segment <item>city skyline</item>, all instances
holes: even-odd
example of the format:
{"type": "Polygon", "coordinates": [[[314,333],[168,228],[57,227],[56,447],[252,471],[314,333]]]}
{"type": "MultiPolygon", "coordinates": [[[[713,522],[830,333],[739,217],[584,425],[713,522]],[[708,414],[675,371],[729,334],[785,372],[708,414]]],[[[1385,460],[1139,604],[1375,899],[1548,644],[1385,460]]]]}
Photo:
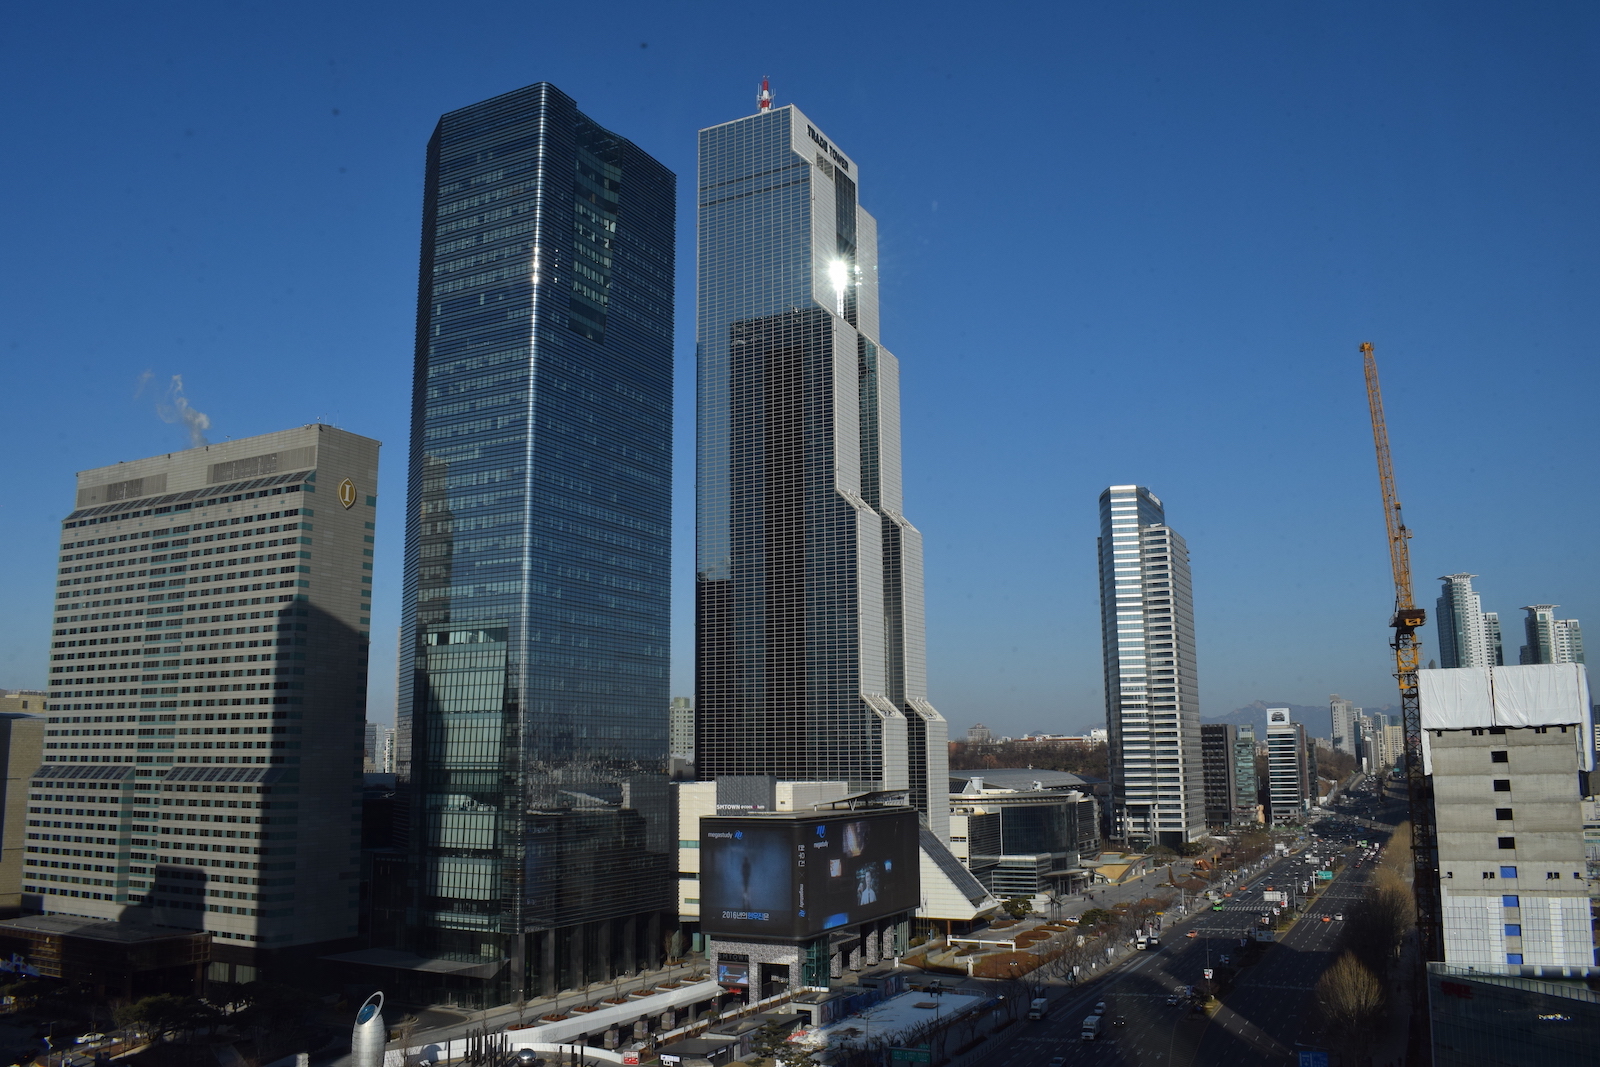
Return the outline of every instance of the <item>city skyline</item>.
{"type": "MultiPolygon", "coordinates": [[[[919,361],[907,404],[908,493],[928,531],[931,685],[949,719],[988,722],[1000,733],[1088,727],[1100,711],[1093,576],[1084,562],[1094,523],[1074,501],[1115,478],[1154,484],[1182,511],[1195,559],[1207,717],[1261,698],[1313,704],[1333,690],[1369,706],[1389,703],[1386,572],[1353,346],[1370,337],[1384,354],[1391,410],[1408,427],[1395,449],[1419,573],[1443,573],[1468,561],[1496,579],[1489,601],[1523,589],[1584,618],[1597,588],[1577,551],[1475,521],[1556,477],[1448,430],[1467,407],[1505,425],[1538,421],[1579,468],[1595,451],[1575,403],[1594,373],[1578,340],[1594,331],[1579,294],[1592,289],[1592,224],[1574,175],[1592,173],[1592,145],[1548,134],[1584,112],[1589,97],[1553,85],[1579,62],[1559,44],[1594,32],[1594,16],[1537,14],[1502,27],[1478,8],[1442,43],[1403,16],[1347,11],[1380,46],[1305,31],[1329,26],[1306,16],[1151,25],[1150,56],[1118,46],[1117,21],[1073,16],[1050,25],[1103,48],[1059,81],[1072,106],[1033,114],[1052,129],[1044,168],[1070,190],[1037,216],[1040,238],[1006,245],[1007,270],[972,269],[1005,219],[945,166],[947,130],[1025,121],[992,106],[1026,87],[1015,72],[913,33],[917,65],[898,57],[844,86],[816,73],[813,30],[773,45],[754,26],[732,31],[750,60],[703,53],[695,23],[641,13],[639,41],[534,48],[478,63],[463,29],[395,37],[396,58],[380,60],[355,19],[331,15],[326,49],[226,20],[106,19],[71,56],[25,45],[65,31],[52,12],[24,12],[8,45],[8,74],[48,104],[15,113],[19,146],[52,168],[9,176],[21,243],[39,254],[8,266],[8,337],[17,396],[49,396],[65,361],[87,385],[72,401],[79,429],[46,404],[18,405],[6,424],[15,448],[44,454],[17,475],[4,580],[20,609],[0,625],[0,686],[42,686],[50,529],[28,517],[62,510],[58,486],[75,469],[319,418],[394,444],[406,436],[405,367],[418,178],[408,153],[440,111],[548,76],[684,174],[696,129],[752,106],[758,61],[784,103],[795,100],[891,181],[873,202],[885,225],[886,332],[919,361]],[[1124,366],[1148,367],[1159,387],[1144,394],[1184,443],[1118,439],[1090,398],[1124,366]],[[1512,349],[1538,355],[1485,406],[1480,388],[1512,349]],[[1229,106],[1267,89],[1305,105],[1294,118],[1229,106]],[[1251,465],[1233,462],[1277,409],[1295,414],[1251,465]],[[92,183],[87,144],[122,163],[114,194],[92,183]],[[99,310],[84,314],[75,248],[99,247],[88,283],[99,310]],[[1227,77],[1187,56],[1198,39],[1231,57],[1227,77]],[[1267,611],[1302,620],[1262,638],[1255,623],[1267,611]],[[981,352],[1003,352],[1007,374],[974,373],[981,352]],[[152,70],[129,57],[176,51],[173,71],[152,70]],[[1360,60],[1370,72],[1353,98],[1340,89],[1360,60]],[[882,107],[915,85],[921,107],[882,107]],[[65,137],[84,115],[94,137],[65,137]],[[1513,248],[1489,259],[1462,250],[1513,248]]],[[[690,693],[692,569],[690,545],[691,287],[679,284],[673,693],[690,693]]],[[[371,716],[384,721],[393,707],[400,576],[400,507],[380,511],[371,716]]],[[[680,234],[689,233],[693,206],[680,194],[680,234]]]]}

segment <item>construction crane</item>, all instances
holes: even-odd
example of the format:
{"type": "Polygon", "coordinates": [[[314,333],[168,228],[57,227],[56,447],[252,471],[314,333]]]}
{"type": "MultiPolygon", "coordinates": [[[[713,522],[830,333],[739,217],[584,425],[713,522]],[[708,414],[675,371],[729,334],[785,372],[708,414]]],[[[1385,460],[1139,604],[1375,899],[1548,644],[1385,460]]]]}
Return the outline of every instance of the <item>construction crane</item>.
{"type": "Polygon", "coordinates": [[[1421,954],[1424,961],[1443,961],[1443,948],[1437,838],[1431,781],[1424,773],[1422,731],[1417,674],[1422,647],[1415,633],[1426,623],[1426,612],[1414,603],[1409,554],[1410,531],[1405,525],[1396,486],[1373,344],[1362,342],[1361,347],[1395,591],[1395,608],[1390,622],[1395,669],[1400,694],[1414,866],[1414,889],[1421,954]]]}

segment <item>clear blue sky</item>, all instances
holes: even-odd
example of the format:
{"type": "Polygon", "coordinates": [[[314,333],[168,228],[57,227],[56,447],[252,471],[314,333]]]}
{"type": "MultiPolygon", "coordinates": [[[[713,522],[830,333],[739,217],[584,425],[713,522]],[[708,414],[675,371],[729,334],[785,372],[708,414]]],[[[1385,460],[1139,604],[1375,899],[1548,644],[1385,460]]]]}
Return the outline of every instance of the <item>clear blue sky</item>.
{"type": "Polygon", "coordinates": [[[371,715],[391,717],[423,148],[439,113],[545,79],[680,174],[674,693],[692,692],[693,183],[695,130],[747,113],[764,74],[860,163],[862,202],[881,222],[884,343],[902,359],[907,510],[926,535],[932,697],[959,730],[979,718],[1001,732],[1078,729],[1103,718],[1094,547],[1097,493],[1112,482],[1150,485],[1192,550],[1204,713],[1219,714],[1258,698],[1318,705],[1334,690],[1372,706],[1393,702],[1384,630],[1391,598],[1357,344],[1377,343],[1423,602],[1431,606],[1438,573],[1473,571],[1515,654],[1522,603],[1555,601],[1566,616],[1595,617],[1596,319],[1600,8],[1590,3],[561,4],[557,3],[7,4],[0,44],[7,165],[1,169],[7,254],[0,263],[0,352],[4,352],[6,491],[0,501],[0,687],[45,683],[54,547],[77,470],[184,447],[188,436],[156,410],[174,374],[220,440],[323,419],[385,441],[371,715]]]}

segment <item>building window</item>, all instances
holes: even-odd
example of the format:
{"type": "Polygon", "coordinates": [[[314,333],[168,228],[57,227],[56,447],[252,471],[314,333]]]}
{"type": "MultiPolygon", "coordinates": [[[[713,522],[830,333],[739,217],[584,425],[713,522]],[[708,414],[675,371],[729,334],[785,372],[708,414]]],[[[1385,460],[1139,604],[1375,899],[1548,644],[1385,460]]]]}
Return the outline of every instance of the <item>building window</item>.
{"type": "Polygon", "coordinates": [[[1511,791],[1511,785],[1510,780],[1502,779],[1497,779],[1493,781],[1493,790],[1497,792],[1507,792],[1511,791]]]}
{"type": "Polygon", "coordinates": [[[1491,762],[1496,763],[1508,763],[1508,750],[1491,750],[1491,762]]]}
{"type": "Polygon", "coordinates": [[[1520,953],[1507,953],[1507,964],[1520,965],[1523,961],[1523,955],[1520,953]]]}
{"type": "Polygon", "coordinates": [[[1516,845],[1514,837],[1498,837],[1498,847],[1501,849],[1515,849],[1516,845]]]}
{"type": "Polygon", "coordinates": [[[1491,880],[1496,877],[1495,873],[1491,871],[1482,872],[1482,878],[1485,880],[1491,880]]]}
{"type": "Polygon", "coordinates": [[[1502,903],[1504,907],[1519,907],[1519,895],[1508,894],[1502,896],[1502,903]]]}
{"type": "Polygon", "coordinates": [[[1517,868],[1514,866],[1501,866],[1499,872],[1501,878],[1513,879],[1517,878],[1517,868]]]}
{"type": "Polygon", "coordinates": [[[1508,937],[1521,937],[1521,924],[1504,924],[1504,934],[1508,937]]]}
{"type": "Polygon", "coordinates": [[[1547,880],[1553,880],[1561,878],[1559,872],[1549,871],[1551,872],[1547,872],[1547,880]]]}
{"type": "Polygon", "coordinates": [[[1495,816],[1498,821],[1510,821],[1513,817],[1513,809],[1509,808],[1497,808],[1495,811],[1495,816]]]}

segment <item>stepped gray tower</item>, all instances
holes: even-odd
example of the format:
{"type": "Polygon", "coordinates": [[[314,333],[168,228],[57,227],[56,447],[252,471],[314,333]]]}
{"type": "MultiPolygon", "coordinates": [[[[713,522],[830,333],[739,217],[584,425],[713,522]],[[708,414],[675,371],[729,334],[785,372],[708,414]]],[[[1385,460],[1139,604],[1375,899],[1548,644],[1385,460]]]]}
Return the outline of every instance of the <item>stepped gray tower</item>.
{"type": "Polygon", "coordinates": [[[781,780],[846,782],[853,790],[906,789],[941,841],[948,840],[947,724],[926,698],[921,537],[902,512],[898,362],[879,342],[876,222],[858,203],[859,167],[797,107],[763,108],[757,114],[700,131],[698,284],[697,677],[697,771],[700,779],[769,774],[781,780]]]}

